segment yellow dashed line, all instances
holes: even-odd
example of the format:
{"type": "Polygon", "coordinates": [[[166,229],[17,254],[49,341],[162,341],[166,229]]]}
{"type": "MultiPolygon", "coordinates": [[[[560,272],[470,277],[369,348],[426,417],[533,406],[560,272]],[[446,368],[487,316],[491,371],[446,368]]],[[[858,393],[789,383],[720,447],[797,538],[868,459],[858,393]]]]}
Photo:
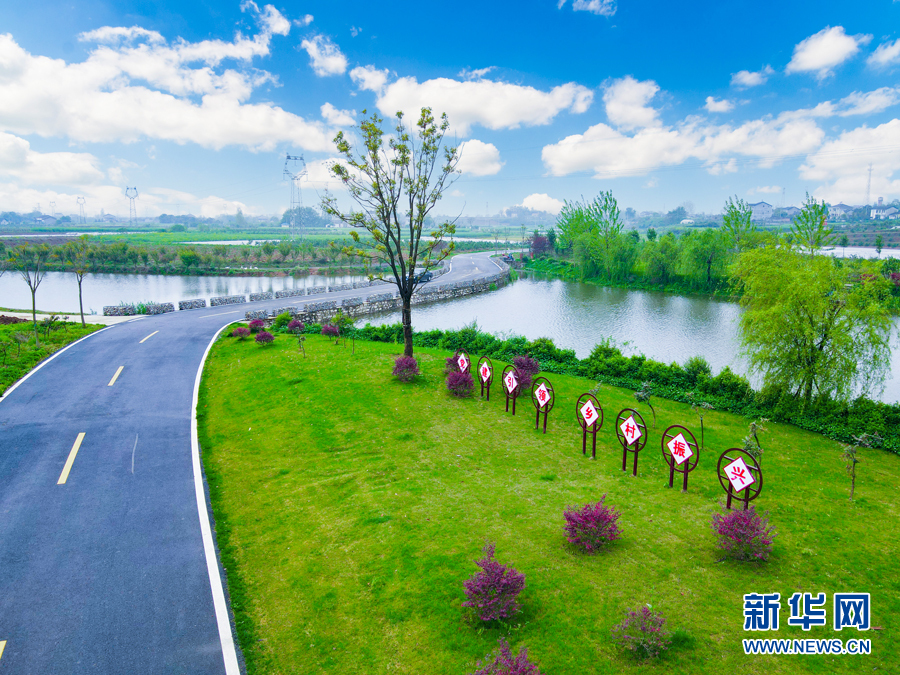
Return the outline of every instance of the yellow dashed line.
{"type": "Polygon", "coordinates": [[[109,387],[113,386],[117,379],[121,373],[124,367],[125,366],[120,366],[115,373],[108,385],[109,387]]]}
{"type": "Polygon", "coordinates": [[[79,433],[73,446],[70,452],[67,460],[58,481],[58,485],[65,484],[81,444],[85,436],[84,432],[79,433]]]}
{"type": "Polygon", "coordinates": [[[143,343],[151,337],[159,332],[160,331],[154,331],[154,332],[147,336],[138,343],[141,344],[143,343]]]}

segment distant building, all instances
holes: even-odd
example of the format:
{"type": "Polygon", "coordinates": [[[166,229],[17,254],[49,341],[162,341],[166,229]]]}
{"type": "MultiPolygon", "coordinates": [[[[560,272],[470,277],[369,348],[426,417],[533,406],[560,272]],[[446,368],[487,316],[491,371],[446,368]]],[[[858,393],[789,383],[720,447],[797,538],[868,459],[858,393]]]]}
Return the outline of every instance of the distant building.
{"type": "Polygon", "coordinates": [[[900,212],[897,208],[883,203],[883,198],[879,197],[878,200],[877,205],[873,206],[870,212],[870,219],[883,220],[888,219],[892,220],[897,219],[900,212]]]}
{"type": "Polygon", "coordinates": [[[761,202],[749,205],[752,212],[752,220],[757,221],[765,221],[772,218],[774,211],[774,207],[766,202],[761,202]]]}
{"type": "Polygon", "coordinates": [[[47,215],[43,215],[35,218],[35,223],[45,225],[54,225],[58,222],[56,217],[47,215]]]}
{"type": "Polygon", "coordinates": [[[856,209],[856,207],[851,206],[841,203],[829,206],[828,209],[829,216],[835,219],[842,219],[853,213],[856,209]]]}
{"type": "Polygon", "coordinates": [[[792,218],[796,216],[801,213],[801,209],[797,207],[793,206],[789,206],[782,209],[781,210],[785,217],[792,218]]]}
{"type": "Polygon", "coordinates": [[[687,218],[680,221],[681,226],[682,225],[691,225],[695,223],[694,219],[687,218]]]}

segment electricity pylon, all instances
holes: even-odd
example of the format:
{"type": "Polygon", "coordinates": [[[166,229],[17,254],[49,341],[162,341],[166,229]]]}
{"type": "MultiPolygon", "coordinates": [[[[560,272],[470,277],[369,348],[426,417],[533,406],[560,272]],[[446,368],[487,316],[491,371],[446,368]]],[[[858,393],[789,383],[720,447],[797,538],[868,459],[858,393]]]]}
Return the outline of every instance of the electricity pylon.
{"type": "Polygon", "coordinates": [[[130,201],[129,223],[132,227],[136,225],[136,212],[135,201],[138,196],[138,191],[136,187],[126,187],[126,195],[130,201]]]}
{"type": "Polygon", "coordinates": [[[300,222],[300,211],[302,208],[302,194],[299,182],[300,179],[307,176],[307,169],[303,156],[293,156],[287,153],[284,167],[283,176],[291,181],[291,198],[289,215],[290,233],[292,239],[298,234],[302,240],[302,222],[300,222]]]}

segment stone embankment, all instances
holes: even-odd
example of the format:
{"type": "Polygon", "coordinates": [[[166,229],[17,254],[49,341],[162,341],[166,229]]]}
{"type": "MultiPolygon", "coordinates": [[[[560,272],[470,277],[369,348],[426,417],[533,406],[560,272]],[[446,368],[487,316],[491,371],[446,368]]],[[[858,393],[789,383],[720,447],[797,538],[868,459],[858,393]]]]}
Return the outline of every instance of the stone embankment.
{"type": "MultiPolygon", "coordinates": [[[[295,289],[287,289],[275,292],[250,293],[248,301],[252,302],[360,289],[388,285],[386,281],[376,280],[349,284],[323,286],[295,289]]],[[[140,314],[160,314],[176,311],[173,302],[147,305],[125,304],[103,307],[103,316],[132,316],[140,314]]],[[[209,300],[209,307],[248,303],[247,296],[241,295],[214,297],[209,300]]],[[[207,308],[206,299],[183,300],[178,303],[178,311],[193,309],[207,308]]],[[[348,309],[365,306],[370,302],[371,295],[365,301],[361,298],[352,298],[350,304],[341,304],[348,309]]],[[[444,266],[432,272],[433,278],[437,278],[450,270],[449,266],[444,266]]],[[[390,298],[382,298],[379,302],[385,302],[390,298]]]]}
{"type": "MultiPolygon", "coordinates": [[[[402,303],[396,291],[348,298],[339,302],[331,301],[307,303],[304,307],[291,306],[267,310],[248,311],[245,315],[246,320],[261,319],[272,319],[281,314],[286,313],[307,323],[321,323],[329,320],[340,311],[349,316],[358,316],[401,309],[402,303]]],[[[457,298],[490,290],[492,286],[501,287],[509,281],[509,267],[500,262],[502,271],[494,275],[471,281],[454,282],[434,286],[430,284],[422,287],[415,292],[412,298],[412,304],[421,304],[457,298]]]]}

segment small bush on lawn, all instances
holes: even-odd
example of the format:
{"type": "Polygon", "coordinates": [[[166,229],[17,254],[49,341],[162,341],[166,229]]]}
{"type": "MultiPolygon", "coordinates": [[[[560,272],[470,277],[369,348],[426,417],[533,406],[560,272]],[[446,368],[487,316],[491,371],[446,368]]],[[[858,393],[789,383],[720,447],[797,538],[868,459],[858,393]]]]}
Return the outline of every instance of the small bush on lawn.
{"type": "Polygon", "coordinates": [[[255,340],[258,344],[262,345],[266,345],[271,344],[274,340],[274,336],[267,331],[264,330],[257,333],[255,340]]]}
{"type": "Polygon", "coordinates": [[[453,355],[446,358],[445,363],[444,374],[448,375],[452,373],[461,373],[458,363],[458,359],[459,355],[458,352],[453,355]]]}
{"type": "Polygon", "coordinates": [[[277,316],[273,322],[272,329],[280,331],[291,322],[292,318],[289,312],[284,312],[277,316]]]}
{"type": "Polygon", "coordinates": [[[517,601],[518,594],[525,588],[525,576],[514,569],[493,560],[495,546],[489,543],[483,549],[483,557],[475,562],[482,569],[464,582],[464,591],[467,598],[462,607],[471,607],[482,622],[509,618],[518,612],[520,608],[517,601]]]}
{"type": "Polygon", "coordinates": [[[610,542],[620,538],[621,531],[617,524],[620,513],[604,503],[606,494],[596,504],[587,504],[579,510],[574,507],[568,507],[564,513],[566,523],[564,527],[568,541],[589,554],[595,553],[601,549],[610,542]]]}
{"type": "Polygon", "coordinates": [[[243,327],[236,327],[232,332],[230,336],[240,338],[238,339],[242,341],[246,339],[251,333],[250,329],[243,327]]]}
{"type": "Polygon", "coordinates": [[[447,376],[447,388],[453,395],[461,398],[470,396],[474,388],[474,381],[470,373],[452,372],[447,376]]]}
{"type": "Polygon", "coordinates": [[[396,358],[392,374],[398,378],[401,382],[410,382],[420,374],[417,362],[416,357],[403,355],[396,358]]]}
{"type": "Polygon", "coordinates": [[[623,622],[612,629],[614,641],[630,651],[641,657],[655,658],[668,649],[671,643],[671,633],[665,627],[666,620],[660,612],[653,612],[650,607],[645,605],[638,610],[630,611],[623,622]]]}
{"type": "Polygon", "coordinates": [[[767,560],[771,550],[773,541],[776,534],[774,529],[768,524],[768,513],[762,514],[757,513],[752,505],[748,510],[729,510],[713,515],[712,528],[718,536],[717,547],[723,550],[729,557],[744,561],[767,560]]]}
{"type": "Polygon", "coordinates": [[[293,319],[288,325],[287,327],[289,331],[295,334],[299,334],[304,331],[305,327],[304,323],[298,319],[293,319]]]}
{"type": "Polygon", "coordinates": [[[513,657],[509,644],[501,637],[499,641],[499,652],[494,655],[494,660],[490,662],[491,655],[486,656],[484,663],[480,662],[475,665],[479,668],[473,675],[541,675],[538,667],[529,661],[527,655],[527,648],[522,647],[517,656],[513,657]]]}
{"type": "Polygon", "coordinates": [[[339,328],[335,325],[326,323],[322,325],[321,330],[321,334],[325,336],[333,337],[337,338],[339,335],[339,328]]]}
{"type": "Polygon", "coordinates": [[[514,358],[513,363],[519,374],[520,385],[523,390],[530,387],[533,379],[540,371],[540,365],[538,361],[528,356],[519,355],[514,358]]]}
{"type": "Polygon", "coordinates": [[[249,322],[249,326],[251,333],[257,333],[263,329],[265,325],[265,321],[261,319],[254,319],[249,322]]]}

